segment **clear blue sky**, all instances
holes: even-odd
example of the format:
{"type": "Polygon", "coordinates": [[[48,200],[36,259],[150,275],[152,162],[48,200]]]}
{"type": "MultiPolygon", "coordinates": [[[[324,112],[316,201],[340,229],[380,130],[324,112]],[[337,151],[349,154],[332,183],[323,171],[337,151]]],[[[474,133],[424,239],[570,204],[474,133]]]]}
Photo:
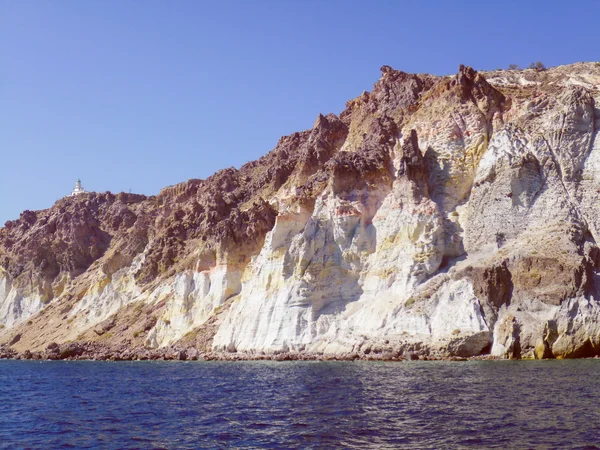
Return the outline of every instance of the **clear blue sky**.
{"type": "Polygon", "coordinates": [[[548,66],[600,59],[600,0],[562,1],[369,1],[331,0],[207,1],[195,0],[54,1],[0,0],[0,225],[27,209],[44,209],[71,190],[78,176],[88,190],[155,194],[164,186],[194,178],[205,178],[220,168],[239,166],[272,150],[280,136],[311,127],[318,113],[342,112],[346,101],[373,87],[383,63],[408,72],[454,73],[461,62],[477,69],[496,69],[514,63],[524,66],[538,59],[548,66]]]}

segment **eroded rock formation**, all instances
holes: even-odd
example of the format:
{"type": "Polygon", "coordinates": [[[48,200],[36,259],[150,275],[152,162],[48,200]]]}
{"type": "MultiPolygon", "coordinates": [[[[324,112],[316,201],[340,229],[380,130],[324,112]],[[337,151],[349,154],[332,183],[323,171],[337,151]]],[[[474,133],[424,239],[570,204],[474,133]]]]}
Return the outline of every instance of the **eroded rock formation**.
{"type": "Polygon", "coordinates": [[[598,281],[600,224],[600,63],[582,63],[545,70],[478,72],[462,65],[455,76],[410,75],[384,66],[374,89],[351,101],[340,115],[319,115],[312,129],[281,138],[275,149],[255,162],[221,171],[205,180],[192,180],[167,188],[154,197],[89,193],[63,199],[45,211],[27,211],[0,230],[0,342],[3,356],[62,358],[101,355],[155,355],[171,351],[175,360],[191,355],[258,357],[283,354],[291,358],[323,356],[356,357],[416,355],[465,357],[485,354],[510,358],[582,357],[600,354],[600,294],[598,281]]]}

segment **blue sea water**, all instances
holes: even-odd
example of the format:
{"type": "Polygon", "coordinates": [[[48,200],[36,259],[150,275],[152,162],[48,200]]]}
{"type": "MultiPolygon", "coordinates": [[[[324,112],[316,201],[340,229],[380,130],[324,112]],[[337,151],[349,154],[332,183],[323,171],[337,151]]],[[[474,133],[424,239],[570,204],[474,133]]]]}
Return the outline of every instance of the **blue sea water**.
{"type": "Polygon", "coordinates": [[[0,361],[0,448],[141,448],[316,448],[394,448],[435,449],[460,448],[598,448],[600,441],[600,360],[579,360],[575,361],[525,361],[413,362],[391,363],[361,362],[172,362],[0,361]]]}

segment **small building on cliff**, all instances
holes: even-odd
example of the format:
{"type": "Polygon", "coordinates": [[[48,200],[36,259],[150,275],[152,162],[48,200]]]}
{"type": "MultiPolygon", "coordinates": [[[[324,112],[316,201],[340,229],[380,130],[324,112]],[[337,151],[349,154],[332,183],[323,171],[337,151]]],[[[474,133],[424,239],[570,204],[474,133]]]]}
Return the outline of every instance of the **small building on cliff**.
{"type": "Polygon", "coordinates": [[[79,180],[78,178],[76,181],[76,184],[71,194],[71,196],[74,196],[88,192],[82,187],[80,178],[79,180]]]}

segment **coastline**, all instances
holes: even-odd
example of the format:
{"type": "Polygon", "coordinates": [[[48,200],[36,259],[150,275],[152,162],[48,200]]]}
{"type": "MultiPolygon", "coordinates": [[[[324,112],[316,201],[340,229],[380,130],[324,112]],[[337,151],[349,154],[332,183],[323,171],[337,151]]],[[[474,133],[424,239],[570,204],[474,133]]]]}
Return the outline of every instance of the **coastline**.
{"type": "MultiPolygon", "coordinates": [[[[0,360],[75,361],[79,360],[94,361],[229,361],[233,362],[242,361],[320,361],[329,362],[338,361],[342,362],[357,361],[397,362],[412,361],[452,361],[457,362],[498,360],[496,361],[523,360],[538,360],[534,358],[509,359],[487,354],[466,357],[443,355],[430,355],[412,352],[400,353],[385,352],[365,354],[361,353],[333,354],[324,354],[304,352],[252,353],[202,352],[195,348],[173,347],[166,347],[158,349],[136,348],[111,349],[91,343],[81,344],[77,343],[59,344],[52,343],[43,351],[32,351],[27,350],[19,352],[5,345],[0,346],[0,360]]],[[[568,359],[600,359],[599,355],[568,359]]]]}

